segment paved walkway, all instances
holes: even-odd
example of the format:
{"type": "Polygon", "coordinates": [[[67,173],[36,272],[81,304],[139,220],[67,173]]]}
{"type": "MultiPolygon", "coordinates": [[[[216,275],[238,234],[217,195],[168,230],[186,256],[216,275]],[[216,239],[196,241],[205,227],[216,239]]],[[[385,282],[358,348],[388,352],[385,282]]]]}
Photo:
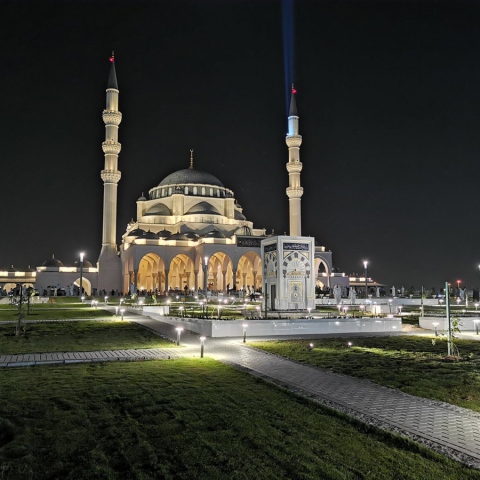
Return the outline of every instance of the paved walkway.
{"type": "MultiPolygon", "coordinates": [[[[208,338],[205,343],[205,355],[243,369],[323,403],[346,412],[358,418],[385,428],[409,435],[434,449],[480,469],[480,415],[473,412],[444,403],[416,397],[363,380],[333,373],[317,368],[301,364],[248,347],[239,339],[214,339],[208,338]]],[[[83,352],[54,353],[0,356],[0,366],[20,366],[51,363],[69,363],[148,359],[163,359],[200,356],[200,344],[198,335],[184,331],[181,341],[182,348],[176,348],[83,352]]],[[[176,339],[176,333],[173,326],[135,314],[129,314],[128,319],[144,326],[167,338],[176,339]]]]}

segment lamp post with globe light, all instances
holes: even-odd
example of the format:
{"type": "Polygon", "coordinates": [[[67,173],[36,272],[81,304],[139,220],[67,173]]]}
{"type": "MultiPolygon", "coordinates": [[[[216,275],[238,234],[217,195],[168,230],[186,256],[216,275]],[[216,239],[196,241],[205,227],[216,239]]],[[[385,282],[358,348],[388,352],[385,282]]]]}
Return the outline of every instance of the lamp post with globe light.
{"type": "Polygon", "coordinates": [[[205,256],[204,259],[204,286],[205,300],[206,305],[207,303],[207,296],[208,284],[207,286],[208,280],[208,256],[205,256]]]}
{"type": "Polygon", "coordinates": [[[80,279],[79,292],[79,296],[81,299],[83,292],[83,270],[84,256],[84,252],[81,252],[80,255],[80,279]]]}
{"type": "Polygon", "coordinates": [[[365,274],[365,298],[368,298],[368,261],[363,261],[363,263],[365,274]]]}

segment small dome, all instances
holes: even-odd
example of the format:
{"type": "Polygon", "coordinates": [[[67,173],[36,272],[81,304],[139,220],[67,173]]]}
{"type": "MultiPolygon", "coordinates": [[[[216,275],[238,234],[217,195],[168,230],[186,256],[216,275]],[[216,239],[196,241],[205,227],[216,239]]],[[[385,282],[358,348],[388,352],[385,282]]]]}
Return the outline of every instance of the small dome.
{"type": "MultiPolygon", "coordinates": [[[[92,263],[87,260],[84,259],[83,264],[83,268],[93,268],[92,263]]],[[[78,268],[80,267],[80,262],[81,261],[77,260],[74,262],[74,266],[78,268]]]]}
{"type": "Polygon", "coordinates": [[[144,234],[141,238],[150,239],[157,239],[159,238],[158,234],[154,233],[149,230],[149,231],[144,234]]]}
{"type": "Polygon", "coordinates": [[[246,217],[240,211],[236,210],[234,210],[234,219],[237,220],[246,220],[246,217]]]}
{"type": "Polygon", "coordinates": [[[28,272],[34,272],[37,270],[33,269],[29,264],[25,271],[28,272]]]}
{"type": "Polygon", "coordinates": [[[7,272],[16,272],[19,270],[17,269],[12,265],[11,264],[10,268],[7,269],[7,272]]]}
{"type": "Polygon", "coordinates": [[[160,230],[157,234],[159,238],[167,238],[171,236],[172,235],[170,231],[163,229],[165,230],[160,230]]]}
{"type": "Polygon", "coordinates": [[[215,230],[207,232],[204,236],[204,238],[226,238],[226,237],[222,232],[215,229],[215,230]]]}
{"type": "Polygon", "coordinates": [[[42,266],[49,267],[62,267],[63,265],[63,263],[59,260],[54,257],[54,255],[52,255],[52,258],[47,260],[44,262],[43,262],[42,266]]]}
{"type": "Polygon", "coordinates": [[[127,231],[127,236],[132,236],[136,237],[141,236],[146,233],[143,229],[137,228],[138,229],[134,229],[128,232],[127,231]]]}
{"type": "Polygon", "coordinates": [[[150,208],[145,212],[145,215],[154,215],[171,216],[172,214],[171,210],[165,205],[161,203],[157,203],[159,204],[156,204],[150,208]]]}
{"type": "Polygon", "coordinates": [[[189,232],[185,233],[179,233],[173,234],[167,239],[170,240],[175,240],[192,241],[196,241],[198,237],[192,232],[189,232]]]}
{"type": "Polygon", "coordinates": [[[145,198],[143,191],[142,194],[138,199],[137,201],[145,201],[147,200],[146,197],[145,198]]]}
{"type": "Polygon", "coordinates": [[[200,214],[221,215],[219,211],[213,206],[207,202],[201,202],[191,207],[184,215],[200,214]]]}
{"type": "Polygon", "coordinates": [[[174,185],[196,184],[205,185],[211,185],[221,187],[224,185],[214,176],[208,173],[199,171],[192,168],[188,169],[183,169],[175,172],[169,175],[160,182],[159,186],[174,185]]]}

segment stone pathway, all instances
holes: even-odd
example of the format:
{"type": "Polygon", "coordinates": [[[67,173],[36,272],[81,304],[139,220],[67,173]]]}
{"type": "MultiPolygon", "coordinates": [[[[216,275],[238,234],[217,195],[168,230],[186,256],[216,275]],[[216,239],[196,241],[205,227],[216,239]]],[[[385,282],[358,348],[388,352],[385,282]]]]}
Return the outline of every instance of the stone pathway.
{"type": "MultiPolygon", "coordinates": [[[[442,453],[480,469],[480,414],[444,403],[416,397],[363,380],[333,373],[317,368],[301,364],[260,351],[243,344],[241,339],[214,339],[208,338],[205,343],[205,355],[231,365],[245,369],[254,374],[372,424],[407,435],[442,453]]],[[[200,356],[200,344],[198,335],[183,331],[181,340],[182,348],[171,348],[84,352],[49,353],[22,355],[0,355],[0,367],[22,366],[52,363],[69,363],[111,361],[127,361],[147,359],[164,359],[200,356]]],[[[175,340],[176,334],[173,326],[130,313],[128,320],[138,323],[162,336],[175,340]]]]}

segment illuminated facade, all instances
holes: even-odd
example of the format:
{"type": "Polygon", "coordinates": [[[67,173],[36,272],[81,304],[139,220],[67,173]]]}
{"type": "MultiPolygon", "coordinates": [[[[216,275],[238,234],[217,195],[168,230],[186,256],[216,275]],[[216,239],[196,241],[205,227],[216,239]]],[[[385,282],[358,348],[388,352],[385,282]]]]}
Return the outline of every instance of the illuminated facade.
{"type": "MultiPolygon", "coordinates": [[[[119,110],[119,91],[113,54],[106,92],[106,106],[102,116],[105,126],[105,140],[102,144],[105,160],[101,176],[104,187],[102,245],[96,267],[86,263],[66,268],[58,259],[49,259],[36,270],[35,286],[41,292],[49,285],[79,285],[80,275],[87,294],[102,290],[123,292],[146,291],[163,293],[172,290],[204,291],[206,286],[210,291],[244,290],[265,289],[261,242],[270,238],[263,229],[256,228],[245,216],[232,191],[213,175],[197,170],[192,149],[189,165],[186,156],[185,167],[168,175],[157,185],[151,187],[146,196],[142,195],[137,201],[136,218],[128,224],[118,249],[117,244],[117,187],[120,180],[119,159],[121,148],[118,134],[122,116],[119,110]]],[[[301,235],[301,212],[300,203],[303,192],[300,182],[302,167],[300,160],[300,147],[303,139],[299,134],[297,110],[293,93],[288,120],[288,132],[286,138],[289,154],[287,166],[289,185],[286,192],[289,198],[290,235],[298,239],[301,235]]],[[[332,253],[315,244],[312,237],[307,237],[310,247],[308,292],[316,285],[332,287],[336,283],[345,283],[332,272],[332,253]]],[[[286,305],[272,303],[272,308],[294,308],[291,301],[286,305]]],[[[310,293],[307,301],[298,303],[297,308],[310,308],[310,293]]]]}

